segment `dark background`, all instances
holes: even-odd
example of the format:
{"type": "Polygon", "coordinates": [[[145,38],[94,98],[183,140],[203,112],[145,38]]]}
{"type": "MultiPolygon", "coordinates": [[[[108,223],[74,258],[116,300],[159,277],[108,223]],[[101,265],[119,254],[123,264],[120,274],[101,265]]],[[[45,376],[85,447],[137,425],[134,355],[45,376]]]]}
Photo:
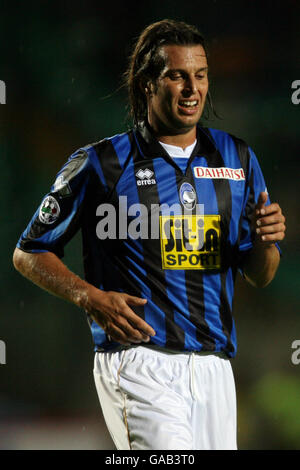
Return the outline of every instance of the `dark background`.
{"type": "MultiPolygon", "coordinates": [[[[238,441],[240,449],[300,449],[300,366],[292,363],[292,342],[300,337],[298,264],[300,260],[299,245],[299,106],[292,103],[292,81],[300,79],[299,60],[300,43],[299,32],[299,1],[205,1],[153,0],[149,2],[11,2],[0,1],[0,80],[5,81],[7,89],[6,105],[0,105],[0,170],[1,174],[0,205],[1,228],[0,339],[6,343],[6,365],[0,365],[0,449],[75,448],[114,449],[104,425],[93,381],[93,345],[84,312],[44,292],[26,280],[14,270],[11,260],[15,244],[53,181],[56,173],[71,153],[79,147],[126,130],[126,92],[118,89],[134,40],[149,23],[165,18],[179,19],[197,25],[208,41],[211,91],[216,108],[223,118],[210,121],[207,125],[228,131],[246,140],[258,156],[272,200],[279,202],[287,219],[288,230],[282,246],[283,257],[276,279],[265,290],[254,289],[238,278],[234,309],[238,336],[238,355],[232,362],[235,375],[238,399],[238,441]]],[[[80,235],[67,246],[64,262],[82,276],[80,235]]]]}

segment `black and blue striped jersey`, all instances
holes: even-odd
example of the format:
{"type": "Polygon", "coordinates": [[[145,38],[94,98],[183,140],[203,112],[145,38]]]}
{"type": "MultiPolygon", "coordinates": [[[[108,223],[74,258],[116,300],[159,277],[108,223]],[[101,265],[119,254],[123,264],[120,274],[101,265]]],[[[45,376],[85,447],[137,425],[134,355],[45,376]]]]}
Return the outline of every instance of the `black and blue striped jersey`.
{"type": "MultiPolygon", "coordinates": [[[[180,351],[222,351],[232,358],[236,352],[236,333],[232,310],[235,278],[238,270],[242,272],[244,255],[252,248],[253,236],[250,219],[260,192],[267,189],[256,155],[243,140],[220,130],[197,127],[197,143],[187,163],[186,169],[179,167],[154,137],[147,125],[141,126],[76,150],[58,174],[53,185],[18,241],[18,248],[31,253],[50,251],[62,259],[65,245],[81,228],[85,277],[87,281],[100,289],[123,292],[148,299],[146,306],[133,309],[157,332],[150,342],[159,346],[180,351]]],[[[116,346],[99,326],[88,317],[96,350],[110,350],[116,346]]]]}

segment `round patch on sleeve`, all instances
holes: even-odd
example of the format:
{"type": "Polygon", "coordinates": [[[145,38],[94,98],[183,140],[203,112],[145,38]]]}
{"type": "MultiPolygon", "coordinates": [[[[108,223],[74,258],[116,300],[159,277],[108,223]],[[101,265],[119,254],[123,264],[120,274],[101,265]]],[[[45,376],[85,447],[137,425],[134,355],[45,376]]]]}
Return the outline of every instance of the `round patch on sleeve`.
{"type": "Polygon", "coordinates": [[[42,223],[47,224],[53,224],[58,219],[60,212],[60,208],[58,203],[56,199],[52,196],[47,196],[43,201],[40,208],[39,215],[39,219],[42,223]]]}

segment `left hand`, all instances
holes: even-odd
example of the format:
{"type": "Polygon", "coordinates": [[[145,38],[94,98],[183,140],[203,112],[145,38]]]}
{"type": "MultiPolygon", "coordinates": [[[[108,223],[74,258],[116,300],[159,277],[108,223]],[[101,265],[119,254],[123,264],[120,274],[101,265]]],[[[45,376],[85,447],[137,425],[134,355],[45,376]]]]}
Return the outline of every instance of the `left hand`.
{"type": "Polygon", "coordinates": [[[286,225],[285,224],[285,218],[280,207],[278,203],[272,203],[266,206],[268,198],[267,192],[261,192],[259,196],[258,201],[255,207],[254,216],[254,227],[256,235],[256,240],[266,246],[282,240],[285,236],[286,225]]]}

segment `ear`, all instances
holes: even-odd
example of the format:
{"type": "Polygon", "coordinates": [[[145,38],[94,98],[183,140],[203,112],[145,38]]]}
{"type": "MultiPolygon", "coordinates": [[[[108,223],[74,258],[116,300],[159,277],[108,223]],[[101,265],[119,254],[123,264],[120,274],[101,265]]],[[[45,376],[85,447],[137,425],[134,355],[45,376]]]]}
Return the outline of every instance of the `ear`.
{"type": "Polygon", "coordinates": [[[147,97],[151,97],[153,95],[154,91],[154,87],[153,83],[149,81],[144,88],[144,91],[147,97]]]}
{"type": "Polygon", "coordinates": [[[151,85],[148,81],[148,83],[144,82],[145,83],[140,83],[140,88],[143,94],[145,95],[147,101],[151,96],[151,85]]]}
{"type": "Polygon", "coordinates": [[[138,84],[139,88],[141,92],[147,95],[149,93],[147,81],[145,79],[141,79],[138,84]]]}

